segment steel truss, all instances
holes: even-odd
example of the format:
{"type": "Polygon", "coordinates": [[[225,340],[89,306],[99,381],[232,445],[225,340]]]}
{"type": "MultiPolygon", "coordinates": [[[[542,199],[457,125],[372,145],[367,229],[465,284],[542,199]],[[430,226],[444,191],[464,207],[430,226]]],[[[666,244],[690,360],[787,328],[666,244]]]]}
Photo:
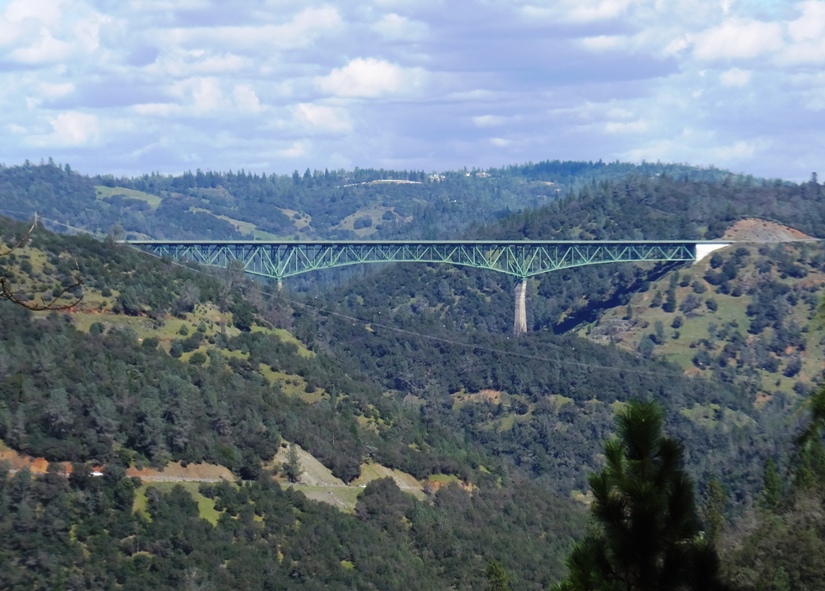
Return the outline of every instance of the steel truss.
{"type": "Polygon", "coordinates": [[[324,241],[302,242],[238,241],[183,241],[131,240],[126,242],[160,256],[182,261],[192,261],[211,266],[226,268],[233,264],[240,264],[246,273],[280,280],[313,271],[366,263],[412,262],[425,263],[445,263],[505,273],[522,280],[548,272],[588,265],[618,262],[672,262],[697,261],[697,241],[395,241],[324,241]]]}

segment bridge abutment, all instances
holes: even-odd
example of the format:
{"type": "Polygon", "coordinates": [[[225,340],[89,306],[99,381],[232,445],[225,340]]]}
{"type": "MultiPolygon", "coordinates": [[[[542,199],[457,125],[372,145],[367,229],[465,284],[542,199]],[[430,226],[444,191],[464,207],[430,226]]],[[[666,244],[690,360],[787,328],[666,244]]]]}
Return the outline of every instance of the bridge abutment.
{"type": "Polygon", "coordinates": [[[526,307],[526,299],[527,279],[520,280],[522,281],[517,282],[514,290],[515,298],[514,334],[514,335],[518,336],[527,332],[526,307]]]}

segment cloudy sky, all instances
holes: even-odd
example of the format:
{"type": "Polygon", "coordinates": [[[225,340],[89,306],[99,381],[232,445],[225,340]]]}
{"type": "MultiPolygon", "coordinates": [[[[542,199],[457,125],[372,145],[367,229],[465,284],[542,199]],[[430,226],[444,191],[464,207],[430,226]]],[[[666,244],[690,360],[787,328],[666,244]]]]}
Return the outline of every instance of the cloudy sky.
{"type": "Polygon", "coordinates": [[[717,166],[762,176],[806,180],[814,170],[825,175],[825,0],[362,0],[355,2],[272,0],[0,0],[0,162],[9,165],[51,157],[86,173],[134,174],[202,169],[289,173],[296,169],[371,167],[435,170],[494,166],[546,159],[668,161],[717,166]]]}

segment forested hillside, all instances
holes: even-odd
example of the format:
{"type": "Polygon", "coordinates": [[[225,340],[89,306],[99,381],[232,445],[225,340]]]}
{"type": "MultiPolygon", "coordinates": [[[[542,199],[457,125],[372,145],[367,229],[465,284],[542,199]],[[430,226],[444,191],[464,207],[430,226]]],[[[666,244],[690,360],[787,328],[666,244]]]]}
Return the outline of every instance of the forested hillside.
{"type": "MultiPolygon", "coordinates": [[[[121,585],[127,588],[170,588],[207,583],[217,589],[313,587],[405,589],[475,588],[482,583],[487,560],[501,559],[522,588],[543,589],[562,574],[561,555],[583,524],[579,506],[537,485],[445,424],[403,406],[366,375],[320,351],[314,353],[266,319],[284,317],[299,327],[309,321],[291,313],[279,299],[241,294],[255,288],[235,276],[211,277],[148,258],[136,251],[87,238],[59,237],[37,228],[30,245],[3,256],[1,273],[14,284],[19,302],[64,278],[65,252],[83,271],[85,294],[80,306],[61,312],[32,312],[9,301],[0,301],[0,438],[11,449],[57,462],[74,462],[69,479],[55,462],[45,477],[32,477],[27,468],[13,475],[0,469],[0,503],[2,507],[2,586],[50,589],[121,585]],[[393,480],[376,480],[363,489],[352,516],[310,501],[274,484],[271,460],[284,440],[301,443],[345,482],[357,477],[365,462],[376,462],[456,485],[434,486],[423,502],[401,491],[393,480]],[[125,468],[144,465],[165,466],[169,461],[215,463],[232,469],[238,483],[174,489],[168,486],[140,487],[139,481],[125,477],[125,468]],[[104,477],[91,477],[91,468],[100,466],[104,477]]],[[[27,228],[3,221],[4,245],[14,245],[27,228]]]]}

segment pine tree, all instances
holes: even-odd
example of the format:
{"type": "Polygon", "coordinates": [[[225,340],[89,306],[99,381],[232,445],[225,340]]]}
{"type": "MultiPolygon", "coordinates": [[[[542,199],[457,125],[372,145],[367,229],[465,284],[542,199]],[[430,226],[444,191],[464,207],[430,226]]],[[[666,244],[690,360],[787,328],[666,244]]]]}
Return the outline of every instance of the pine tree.
{"type": "Polygon", "coordinates": [[[772,458],[768,458],[765,465],[763,476],[763,490],[762,503],[765,508],[772,510],[778,506],[783,496],[783,486],[782,481],[777,471],[776,463],[772,458]]]}
{"type": "Polygon", "coordinates": [[[722,485],[718,479],[714,478],[709,482],[705,497],[706,497],[702,512],[703,514],[705,538],[709,544],[715,545],[722,531],[725,522],[724,513],[726,502],[726,495],[722,485]]]}
{"type": "Polygon", "coordinates": [[[662,434],[663,412],[656,403],[633,401],[617,417],[618,437],[605,444],[606,468],[590,476],[590,485],[595,499],[591,508],[596,527],[594,532],[574,548],[567,562],[569,578],[553,588],[557,591],[664,591],[690,589],[710,591],[728,589],[719,579],[719,560],[712,546],[700,540],[692,482],[683,468],[683,451],[680,443],[662,434]]]}
{"type": "Polygon", "coordinates": [[[302,472],[302,468],[295,443],[290,443],[287,457],[287,461],[284,467],[284,474],[290,482],[294,483],[299,481],[302,472]]]}
{"type": "Polygon", "coordinates": [[[486,570],[487,586],[485,587],[485,591],[511,591],[508,574],[503,565],[497,560],[490,560],[487,565],[486,570]]]}
{"type": "Polygon", "coordinates": [[[796,441],[795,478],[794,484],[801,489],[812,488],[816,486],[825,487],[825,445],[822,440],[825,433],[825,387],[821,387],[810,399],[810,420],[796,441]]]}

